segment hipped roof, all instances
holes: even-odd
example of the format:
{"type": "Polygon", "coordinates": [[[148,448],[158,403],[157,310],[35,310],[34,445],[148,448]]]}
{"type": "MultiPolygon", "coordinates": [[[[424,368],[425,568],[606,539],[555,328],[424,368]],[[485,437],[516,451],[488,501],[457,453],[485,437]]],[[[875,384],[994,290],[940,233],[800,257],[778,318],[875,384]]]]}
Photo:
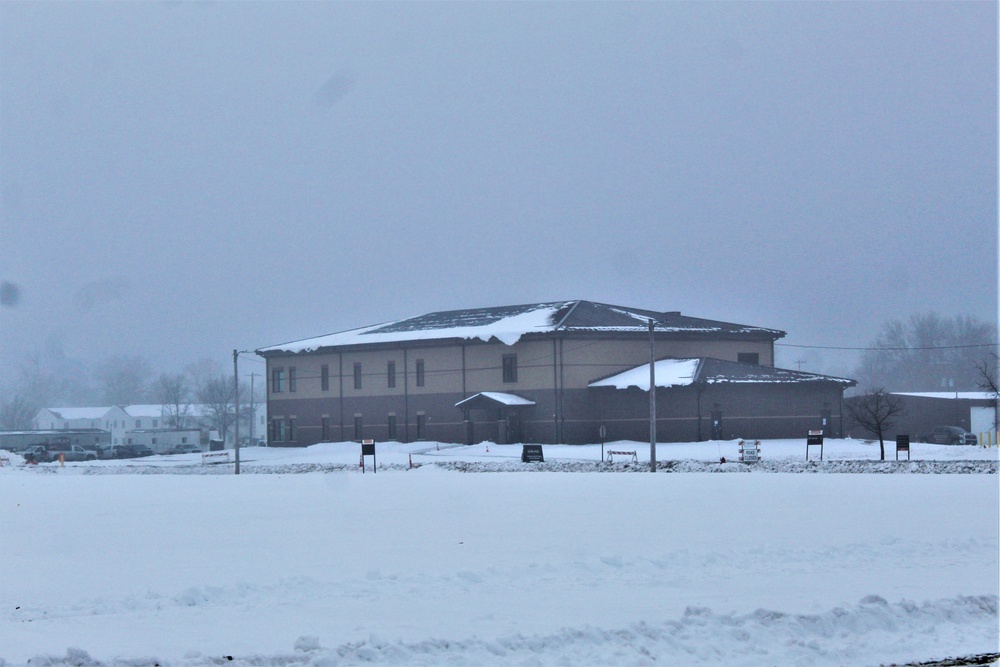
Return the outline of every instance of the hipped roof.
{"type": "MultiPolygon", "coordinates": [[[[797,384],[823,382],[839,384],[846,388],[857,384],[854,380],[766,366],[703,357],[682,359],[662,359],[655,362],[656,387],[722,384],[797,384]]],[[[589,387],[610,387],[621,389],[636,387],[643,391],[650,391],[650,365],[647,363],[590,383],[589,387]]]]}
{"type": "Polygon", "coordinates": [[[257,354],[301,353],[334,347],[429,340],[462,339],[496,340],[510,346],[526,335],[565,332],[594,333],[610,332],[623,333],[647,332],[649,319],[655,320],[657,335],[749,337],[774,340],[785,335],[784,331],[685,316],[676,311],[662,312],[578,300],[436,312],[386,323],[260,348],[257,354]]]}

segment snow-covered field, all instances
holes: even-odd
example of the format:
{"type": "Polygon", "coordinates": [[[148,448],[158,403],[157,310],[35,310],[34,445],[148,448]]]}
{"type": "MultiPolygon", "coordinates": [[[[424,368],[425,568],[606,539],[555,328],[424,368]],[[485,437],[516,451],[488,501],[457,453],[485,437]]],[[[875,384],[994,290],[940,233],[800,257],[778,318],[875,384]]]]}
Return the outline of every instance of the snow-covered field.
{"type": "Polygon", "coordinates": [[[1000,502],[997,450],[913,444],[912,462],[877,464],[879,445],[847,440],[826,441],[823,464],[806,464],[803,441],[762,442],[762,466],[717,462],[739,460],[737,443],[659,444],[656,457],[666,466],[657,474],[575,474],[648,469],[648,443],[612,443],[605,450],[636,450],[640,465],[601,465],[601,446],[545,446],[546,465],[519,463],[520,446],[378,445],[378,474],[361,474],[357,444],[329,444],[298,450],[244,449],[238,478],[230,465],[203,466],[198,455],[90,463],[0,467],[0,658],[8,664],[255,665],[451,664],[456,665],[881,665],[1000,651],[998,625],[1000,502]],[[915,474],[807,474],[846,471],[915,474]]]}

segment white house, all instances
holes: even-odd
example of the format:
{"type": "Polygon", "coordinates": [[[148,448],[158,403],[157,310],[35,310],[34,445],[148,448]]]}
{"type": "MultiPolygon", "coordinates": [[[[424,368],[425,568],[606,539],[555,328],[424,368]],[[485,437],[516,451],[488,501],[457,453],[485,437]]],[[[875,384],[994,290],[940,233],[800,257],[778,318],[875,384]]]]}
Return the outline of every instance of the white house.
{"type": "MultiPolygon", "coordinates": [[[[33,421],[35,430],[55,430],[100,429],[111,433],[111,444],[140,444],[133,434],[140,431],[164,431],[173,428],[171,406],[156,404],[138,404],[126,406],[75,408],[42,408],[33,421]]],[[[181,407],[181,419],[174,430],[185,431],[179,438],[190,438],[190,431],[204,431],[206,440],[214,427],[210,409],[203,404],[189,404],[181,407]]],[[[254,404],[253,424],[246,420],[241,422],[241,439],[246,441],[266,439],[266,402],[254,404]]],[[[231,430],[227,439],[231,441],[233,434],[231,430]]],[[[184,443],[171,441],[171,445],[184,443]]],[[[143,439],[142,444],[150,444],[143,439]]]]}

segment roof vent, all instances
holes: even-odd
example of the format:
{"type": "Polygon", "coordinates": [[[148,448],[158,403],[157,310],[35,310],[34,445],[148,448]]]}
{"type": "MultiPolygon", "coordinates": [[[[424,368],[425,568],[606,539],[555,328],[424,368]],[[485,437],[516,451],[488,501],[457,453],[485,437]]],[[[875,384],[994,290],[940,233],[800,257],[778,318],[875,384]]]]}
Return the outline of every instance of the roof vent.
{"type": "Polygon", "coordinates": [[[666,316],[680,316],[682,312],[678,311],[667,311],[663,313],[666,316]]]}

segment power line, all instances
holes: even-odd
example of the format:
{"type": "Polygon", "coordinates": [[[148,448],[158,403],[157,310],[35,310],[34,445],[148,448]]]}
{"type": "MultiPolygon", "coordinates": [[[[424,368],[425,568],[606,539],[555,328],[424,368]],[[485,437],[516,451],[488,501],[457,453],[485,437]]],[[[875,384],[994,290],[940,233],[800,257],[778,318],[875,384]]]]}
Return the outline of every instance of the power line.
{"type": "Polygon", "coordinates": [[[798,348],[811,349],[841,350],[860,351],[902,351],[935,350],[966,349],[975,348],[996,347],[998,343],[992,343],[961,345],[935,346],[890,347],[858,347],[836,346],[801,345],[782,343],[775,343],[775,346],[798,348]]]}

